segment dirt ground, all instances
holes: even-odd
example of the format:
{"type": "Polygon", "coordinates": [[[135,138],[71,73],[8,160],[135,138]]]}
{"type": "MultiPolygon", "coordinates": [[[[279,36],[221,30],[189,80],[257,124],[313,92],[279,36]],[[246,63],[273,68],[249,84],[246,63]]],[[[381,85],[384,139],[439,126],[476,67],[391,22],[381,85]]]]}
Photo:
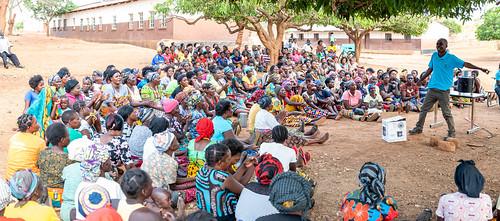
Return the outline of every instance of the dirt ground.
{"type": "MultiPolygon", "coordinates": [[[[345,193],[357,187],[357,174],[363,163],[369,161],[378,162],[387,169],[387,194],[394,196],[398,202],[400,213],[400,220],[414,220],[418,213],[425,208],[435,209],[441,194],[456,191],[453,179],[454,168],[458,159],[473,159],[485,177],[486,183],[484,191],[496,200],[500,193],[500,158],[500,135],[489,139],[483,130],[470,136],[465,133],[470,124],[465,120],[469,113],[469,108],[461,109],[453,108],[453,112],[460,146],[455,153],[443,152],[432,148],[427,145],[430,135],[442,136],[446,135],[446,126],[434,129],[426,129],[424,134],[409,138],[408,142],[386,143],[381,138],[381,124],[356,122],[344,119],[340,121],[330,121],[319,129],[332,135],[325,145],[306,147],[312,154],[313,159],[307,170],[318,183],[315,195],[316,205],[311,215],[314,220],[337,220],[340,201],[345,193]],[[466,144],[473,144],[480,147],[473,147],[466,144]]],[[[11,42],[15,45],[13,50],[19,57],[26,69],[0,69],[0,116],[5,120],[0,126],[0,174],[4,173],[9,138],[14,132],[17,117],[24,107],[23,98],[29,87],[26,81],[34,74],[41,74],[45,78],[55,73],[60,67],[65,66],[79,79],[85,75],[89,75],[95,69],[103,70],[108,64],[115,64],[118,68],[133,67],[142,67],[149,63],[154,54],[153,50],[122,44],[100,44],[68,39],[46,38],[41,35],[27,35],[18,37],[10,37],[11,42]]],[[[490,77],[497,71],[500,54],[494,44],[484,43],[472,47],[469,43],[454,44],[450,41],[451,51],[466,61],[489,68],[492,72],[490,76],[480,75],[487,88],[494,83],[490,77]]],[[[386,66],[425,70],[429,56],[417,55],[397,55],[363,54],[362,61],[366,66],[386,66]]],[[[488,108],[483,102],[477,105],[477,123],[495,134],[500,134],[500,110],[499,106],[488,108]]],[[[401,114],[407,118],[407,129],[413,127],[418,117],[417,113],[401,114]]],[[[431,123],[433,112],[427,118],[427,123],[431,123]]],[[[388,113],[384,117],[396,115],[398,113],[388,113]]]]}

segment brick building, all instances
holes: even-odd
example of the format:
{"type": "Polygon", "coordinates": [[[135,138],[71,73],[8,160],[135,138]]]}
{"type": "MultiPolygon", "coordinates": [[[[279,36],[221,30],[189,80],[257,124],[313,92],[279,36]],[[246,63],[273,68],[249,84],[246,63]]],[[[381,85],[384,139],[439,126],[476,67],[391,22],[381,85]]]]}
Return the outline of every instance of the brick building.
{"type": "MultiPolygon", "coordinates": [[[[175,19],[170,19],[166,16],[160,15],[154,11],[155,4],[163,2],[163,0],[108,0],[80,6],[69,13],[53,20],[50,26],[52,36],[80,39],[90,41],[117,43],[127,43],[145,47],[154,48],[157,42],[162,39],[170,40],[178,42],[190,42],[221,43],[234,44],[237,34],[230,34],[224,26],[209,20],[200,20],[194,25],[188,25],[183,21],[175,19]]],[[[247,31],[244,35],[244,40],[250,35],[247,31]]]]}
{"type": "MultiPolygon", "coordinates": [[[[435,42],[440,38],[449,38],[449,32],[448,28],[437,22],[432,22],[429,26],[425,33],[420,36],[412,36],[389,32],[384,32],[376,30],[371,32],[362,40],[361,47],[368,50],[394,50],[417,51],[424,51],[430,49],[435,49],[435,42]]],[[[287,40],[292,35],[298,41],[298,45],[303,45],[304,42],[309,39],[314,45],[321,39],[327,46],[329,43],[329,34],[333,33],[337,45],[346,44],[354,44],[354,42],[348,38],[345,32],[333,26],[314,26],[311,32],[301,32],[294,29],[287,30],[286,35],[287,40]]]]}

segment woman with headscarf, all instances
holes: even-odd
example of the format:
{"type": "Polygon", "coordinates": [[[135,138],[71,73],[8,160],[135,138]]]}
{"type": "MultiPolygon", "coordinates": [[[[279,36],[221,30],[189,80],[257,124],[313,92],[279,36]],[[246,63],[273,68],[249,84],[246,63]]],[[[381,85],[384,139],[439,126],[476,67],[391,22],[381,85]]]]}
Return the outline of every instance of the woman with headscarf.
{"type": "Polygon", "coordinates": [[[451,220],[489,220],[493,219],[492,209],[492,201],[489,195],[482,193],[485,182],[484,177],[475,165],[475,162],[471,160],[459,160],[460,164],[456,168],[454,179],[458,190],[457,192],[448,194],[441,196],[436,213],[438,221],[451,220]]]}
{"type": "MultiPolygon", "coordinates": [[[[178,100],[172,99],[168,99],[163,101],[162,102],[163,108],[165,112],[165,117],[167,120],[169,124],[169,126],[168,130],[175,135],[177,139],[181,146],[181,150],[184,150],[186,146],[188,141],[184,131],[186,131],[183,125],[180,120],[183,118],[180,113],[179,104],[178,100]]],[[[190,120],[190,116],[189,115],[185,118],[186,122],[190,120]]]]}
{"type": "Polygon", "coordinates": [[[126,71],[124,69],[122,80],[124,85],[127,86],[129,93],[131,97],[132,101],[141,102],[142,100],[141,93],[137,86],[137,78],[136,74],[138,74],[133,70],[128,69],[130,70],[126,71]]]}
{"type": "MultiPolygon", "coordinates": [[[[79,193],[76,199],[78,202],[78,206],[75,210],[84,217],[86,221],[89,221],[88,217],[96,211],[103,208],[108,208],[112,209],[111,206],[111,199],[110,195],[107,190],[103,187],[97,184],[93,184],[83,188],[79,193]]],[[[118,214],[118,216],[121,221],[121,217],[118,214]]]]}
{"type": "Polygon", "coordinates": [[[136,126],[133,130],[128,142],[131,156],[131,158],[136,166],[139,167],[142,165],[144,149],[144,146],[148,138],[152,137],[152,132],[148,127],[144,126],[140,125],[142,126],[136,126]]]}
{"type": "Polygon", "coordinates": [[[392,220],[398,217],[397,204],[394,198],[385,195],[385,182],[386,178],[385,169],[381,166],[372,162],[367,162],[362,167],[358,176],[360,185],[360,189],[347,193],[342,202],[341,211],[344,220],[349,221],[359,220],[360,221],[383,220],[392,220]]]}
{"type": "Polygon", "coordinates": [[[97,185],[105,190],[109,196],[108,198],[118,200],[126,198],[119,184],[111,179],[107,173],[112,172],[112,167],[109,153],[103,145],[91,142],[87,145],[83,145],[77,152],[75,158],[81,159],[79,167],[82,178],[82,182],[80,182],[74,193],[75,204],[74,207],[76,210],[76,219],[84,219],[87,214],[88,216],[87,201],[83,201],[80,199],[82,195],[89,191],[89,187],[97,185]]]}
{"type": "Polygon", "coordinates": [[[399,89],[400,89],[397,82],[392,79],[391,78],[388,73],[384,73],[381,77],[382,81],[381,85],[379,87],[380,94],[382,97],[384,101],[384,109],[388,110],[389,111],[394,111],[400,108],[400,97],[401,95],[399,89]]]}
{"type": "Polygon", "coordinates": [[[0,220],[5,221],[24,221],[23,219],[13,218],[8,218],[4,217],[5,208],[11,203],[12,199],[10,188],[7,182],[2,178],[0,178],[0,220]]]}
{"type": "Polygon", "coordinates": [[[153,143],[156,149],[157,150],[143,160],[143,165],[142,163],[141,169],[148,173],[151,178],[153,182],[153,187],[157,187],[161,188],[170,189],[170,184],[175,184],[177,176],[177,172],[178,164],[173,156],[175,152],[179,148],[179,144],[176,139],[174,134],[168,131],[164,131],[164,132],[153,135],[153,143]]]}
{"type": "Polygon", "coordinates": [[[19,170],[9,179],[9,184],[11,195],[19,201],[19,202],[10,204],[5,210],[4,216],[11,218],[20,218],[26,221],[59,221],[59,218],[54,209],[45,205],[39,204],[38,201],[42,194],[43,186],[41,181],[37,175],[29,170],[19,170]]]}
{"type": "Polygon", "coordinates": [[[121,214],[118,214],[116,210],[112,208],[106,207],[98,209],[87,216],[85,220],[88,221],[123,221],[123,220],[120,215],[121,214]]]}
{"type": "Polygon", "coordinates": [[[192,139],[198,137],[198,133],[196,129],[197,123],[198,123],[200,119],[205,118],[208,116],[205,112],[206,107],[204,103],[204,99],[202,95],[197,91],[191,94],[187,99],[187,100],[186,104],[191,115],[191,120],[189,123],[188,128],[189,138],[192,139]]]}
{"type": "Polygon", "coordinates": [[[35,134],[39,131],[39,126],[34,116],[30,114],[23,114],[17,118],[18,132],[12,136],[9,140],[9,144],[7,156],[7,166],[6,171],[5,178],[9,178],[17,171],[21,169],[30,169],[36,173],[39,173],[39,168],[35,165],[39,157],[39,153],[46,148],[45,141],[35,134]]]}
{"type": "Polygon", "coordinates": [[[228,89],[231,85],[231,81],[226,81],[224,77],[224,71],[222,67],[218,67],[211,71],[212,73],[213,74],[207,76],[207,78],[206,82],[211,84],[215,89],[216,94],[222,99],[226,98],[226,93],[228,89]]]}
{"type": "Polygon", "coordinates": [[[273,221],[277,220],[300,221],[308,220],[308,211],[313,208],[314,204],[313,198],[313,188],[310,182],[296,173],[294,172],[285,172],[278,175],[273,179],[270,187],[269,200],[274,207],[279,211],[279,213],[258,218],[257,221],[273,221]]]}
{"type": "Polygon", "coordinates": [[[208,118],[202,118],[197,122],[196,127],[196,134],[197,134],[196,138],[189,141],[188,146],[188,156],[189,162],[188,171],[188,177],[195,177],[199,169],[204,166],[205,160],[205,148],[210,145],[216,142],[210,140],[214,132],[214,126],[212,121],[208,118]]]}
{"type": "Polygon", "coordinates": [[[220,99],[216,92],[215,86],[210,83],[204,83],[202,86],[202,91],[204,99],[206,103],[208,112],[207,113],[206,111],[207,115],[214,116],[215,114],[215,107],[217,103],[218,103],[220,99]]]}
{"type": "Polygon", "coordinates": [[[181,123],[185,126],[186,126],[187,120],[187,116],[190,115],[189,110],[190,109],[187,102],[189,97],[191,93],[195,93],[197,91],[191,90],[187,91],[189,89],[186,89],[186,91],[180,91],[182,92],[177,93],[177,94],[174,99],[178,101],[179,103],[179,113],[182,117],[181,119],[181,123]]]}
{"type": "Polygon", "coordinates": [[[68,159],[76,162],[65,167],[62,172],[62,177],[64,181],[64,191],[62,195],[62,203],[60,213],[61,219],[65,221],[71,221],[70,215],[70,211],[75,207],[75,192],[80,182],[82,182],[82,174],[80,170],[80,165],[83,160],[82,149],[89,145],[93,144],[93,142],[85,137],[74,140],[69,144],[67,148],[68,152],[68,159]]]}
{"type": "Polygon", "coordinates": [[[160,75],[156,72],[150,72],[145,76],[148,82],[141,90],[141,96],[142,100],[147,101],[153,101],[155,105],[156,104],[159,104],[161,99],[162,99],[166,96],[166,92],[164,87],[165,86],[160,84],[160,75]]]}
{"type": "Polygon", "coordinates": [[[73,79],[69,80],[68,80],[65,86],[66,96],[68,99],[69,103],[69,107],[73,107],[73,104],[77,101],[85,101],[85,97],[81,92],[81,87],[78,81],[73,79]]]}
{"type": "Polygon", "coordinates": [[[59,75],[56,74],[48,78],[48,86],[52,86],[54,89],[57,96],[61,96],[66,94],[64,86],[62,84],[62,80],[59,76],[59,75]]]}
{"type": "Polygon", "coordinates": [[[186,202],[190,202],[195,199],[193,178],[182,178],[178,177],[178,172],[179,164],[175,156],[176,151],[179,149],[179,143],[174,134],[168,131],[166,131],[153,135],[153,144],[157,150],[147,157],[142,164],[141,169],[148,173],[153,182],[153,187],[161,188],[169,190],[178,190],[184,192],[186,197],[186,202]]]}
{"type": "Polygon", "coordinates": [[[190,88],[189,81],[189,80],[186,74],[179,74],[176,79],[178,83],[178,85],[172,93],[171,96],[171,98],[175,98],[177,94],[181,92],[186,90],[189,86],[190,88]]]}
{"type": "Polygon", "coordinates": [[[255,175],[258,182],[250,182],[242,191],[235,209],[235,216],[237,220],[255,220],[260,217],[279,213],[277,209],[273,206],[269,200],[270,186],[272,179],[283,172],[283,167],[278,159],[269,154],[265,154],[259,157],[259,162],[255,169],[255,175]]]}

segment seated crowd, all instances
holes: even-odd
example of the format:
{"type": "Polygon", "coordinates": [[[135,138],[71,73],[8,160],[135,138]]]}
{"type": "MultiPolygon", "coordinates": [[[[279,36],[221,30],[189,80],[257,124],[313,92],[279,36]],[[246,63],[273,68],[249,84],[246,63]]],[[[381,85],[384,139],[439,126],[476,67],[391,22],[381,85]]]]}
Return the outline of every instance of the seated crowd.
{"type": "MultiPolygon", "coordinates": [[[[339,120],[343,117],[361,121],[377,121],[383,111],[418,111],[425,92],[425,85],[417,87],[418,71],[407,74],[404,69],[400,76],[396,69],[376,70],[359,66],[351,59],[335,57],[334,47],[319,47],[316,53],[295,48],[283,48],[277,65],[268,66],[270,59],[267,51],[257,47],[230,50],[225,46],[175,45],[161,46],[150,65],[141,69],[127,68],[120,70],[111,64],[102,72],[96,71],[78,81],[67,68],[62,68],[45,83],[42,76],[36,75],[29,80],[30,91],[26,94],[24,113],[17,118],[18,131],[9,141],[5,180],[0,179],[0,220],[90,220],[236,220],[240,221],[308,220],[309,210],[313,208],[315,183],[303,169],[312,158],[302,147],[326,142],[331,134],[321,132],[319,127],[328,119],[339,120]],[[198,211],[186,215],[188,205],[196,205],[198,211]],[[240,136],[241,128],[247,128],[249,136],[240,136]]],[[[344,220],[392,220],[398,217],[398,207],[395,199],[385,193],[385,169],[377,163],[367,162],[362,166],[359,176],[360,188],[347,194],[341,203],[340,213],[344,220]]],[[[475,216],[480,220],[492,218],[491,208],[492,202],[488,195],[482,194],[484,179],[472,161],[464,161],[458,166],[455,178],[459,192],[442,196],[436,215],[445,220],[475,216]],[[473,211],[459,208],[457,201],[474,203],[485,211],[473,211]]]]}

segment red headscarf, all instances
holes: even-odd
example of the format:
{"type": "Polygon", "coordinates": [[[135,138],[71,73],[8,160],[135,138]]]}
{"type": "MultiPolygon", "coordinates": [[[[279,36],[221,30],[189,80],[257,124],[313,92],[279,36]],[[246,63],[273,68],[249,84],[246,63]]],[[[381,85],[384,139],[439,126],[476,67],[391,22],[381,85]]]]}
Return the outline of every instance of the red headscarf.
{"type": "Polygon", "coordinates": [[[88,215],[85,220],[88,221],[122,221],[122,220],[121,216],[117,213],[115,209],[106,207],[97,210],[94,212],[88,215]]]}
{"type": "Polygon", "coordinates": [[[210,139],[214,133],[214,126],[212,121],[208,118],[203,118],[199,120],[196,126],[196,130],[198,133],[198,137],[195,138],[195,142],[199,142],[201,140],[205,138],[210,139]]]}
{"type": "Polygon", "coordinates": [[[283,167],[281,163],[278,159],[267,153],[268,154],[265,154],[260,157],[260,161],[255,170],[256,177],[259,183],[263,185],[267,185],[271,184],[272,179],[277,175],[283,173],[283,167]]]}

